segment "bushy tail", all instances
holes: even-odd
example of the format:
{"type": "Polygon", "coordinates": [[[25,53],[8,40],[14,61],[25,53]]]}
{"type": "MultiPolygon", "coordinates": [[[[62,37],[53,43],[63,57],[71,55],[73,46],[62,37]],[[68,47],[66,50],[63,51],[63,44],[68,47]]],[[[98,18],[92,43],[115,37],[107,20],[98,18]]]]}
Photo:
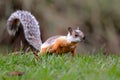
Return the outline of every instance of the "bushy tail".
{"type": "Polygon", "coordinates": [[[12,13],[7,22],[7,28],[10,35],[15,35],[15,34],[18,30],[20,26],[20,24],[21,24],[24,31],[25,38],[29,44],[33,46],[35,49],[39,50],[41,46],[42,43],[40,35],[41,35],[39,28],[39,25],[36,19],[30,12],[26,11],[23,11],[19,10],[17,11],[13,13],[12,13]]]}

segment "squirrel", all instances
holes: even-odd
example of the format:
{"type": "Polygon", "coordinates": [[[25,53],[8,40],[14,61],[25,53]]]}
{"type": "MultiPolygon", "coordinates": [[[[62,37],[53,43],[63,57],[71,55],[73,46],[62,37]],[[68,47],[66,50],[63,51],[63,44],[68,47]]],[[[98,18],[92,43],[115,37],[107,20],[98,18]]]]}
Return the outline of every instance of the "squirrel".
{"type": "Polygon", "coordinates": [[[71,52],[73,56],[76,54],[76,48],[79,42],[80,42],[85,39],[84,33],[78,28],[77,29],[73,29],[70,27],[68,27],[68,34],[65,36],[60,35],[51,37],[47,39],[43,44],[41,38],[40,26],[37,20],[36,19],[30,12],[22,10],[18,10],[11,14],[12,15],[8,18],[7,25],[7,29],[9,34],[14,36],[19,29],[20,25],[22,25],[22,29],[23,29],[24,36],[26,40],[29,44],[29,45],[33,47],[34,49],[39,51],[37,55],[42,55],[46,53],[54,53],[59,54],[71,52]]]}

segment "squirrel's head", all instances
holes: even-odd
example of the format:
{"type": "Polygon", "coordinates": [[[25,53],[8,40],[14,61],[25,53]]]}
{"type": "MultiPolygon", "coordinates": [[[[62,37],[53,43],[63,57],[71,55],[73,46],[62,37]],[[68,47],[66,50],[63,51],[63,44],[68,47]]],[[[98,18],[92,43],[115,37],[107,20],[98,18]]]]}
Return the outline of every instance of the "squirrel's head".
{"type": "Polygon", "coordinates": [[[84,34],[79,28],[79,26],[77,29],[73,29],[70,27],[68,27],[68,33],[67,37],[68,41],[73,42],[80,42],[84,40],[85,38],[84,34]]]}

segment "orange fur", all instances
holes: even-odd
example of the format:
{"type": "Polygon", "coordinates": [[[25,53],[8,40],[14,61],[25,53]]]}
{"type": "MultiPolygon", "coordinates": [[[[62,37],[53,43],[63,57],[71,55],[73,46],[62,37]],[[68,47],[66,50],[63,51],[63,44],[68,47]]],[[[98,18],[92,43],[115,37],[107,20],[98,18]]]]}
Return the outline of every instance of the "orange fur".
{"type": "Polygon", "coordinates": [[[41,49],[40,54],[43,54],[47,52],[51,53],[55,53],[59,54],[71,52],[73,56],[77,54],[76,53],[77,42],[73,42],[75,43],[71,42],[73,43],[67,41],[67,39],[62,38],[58,38],[54,44],[52,45],[41,49]]]}

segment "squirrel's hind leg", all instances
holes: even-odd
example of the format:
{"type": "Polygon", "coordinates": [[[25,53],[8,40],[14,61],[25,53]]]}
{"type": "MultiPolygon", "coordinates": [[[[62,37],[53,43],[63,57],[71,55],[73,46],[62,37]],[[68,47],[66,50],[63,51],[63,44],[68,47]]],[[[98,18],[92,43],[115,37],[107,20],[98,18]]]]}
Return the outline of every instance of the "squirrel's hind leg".
{"type": "Polygon", "coordinates": [[[38,54],[39,55],[45,55],[43,54],[47,53],[47,49],[49,48],[42,48],[38,54]]]}

